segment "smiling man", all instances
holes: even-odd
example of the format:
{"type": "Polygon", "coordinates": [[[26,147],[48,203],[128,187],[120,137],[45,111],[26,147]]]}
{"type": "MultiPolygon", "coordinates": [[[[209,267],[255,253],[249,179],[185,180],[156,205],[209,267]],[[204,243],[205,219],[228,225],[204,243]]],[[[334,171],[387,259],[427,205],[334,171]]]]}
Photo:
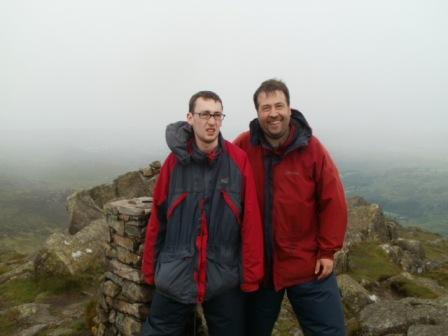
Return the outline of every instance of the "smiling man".
{"type": "Polygon", "coordinates": [[[258,118],[250,122],[250,130],[240,135],[234,143],[246,151],[253,167],[258,197],[264,224],[265,262],[265,277],[262,288],[257,292],[250,295],[247,311],[248,335],[253,336],[271,335],[274,324],[278,316],[285,290],[301,325],[306,335],[325,335],[340,336],[345,335],[344,317],[338,287],[333,273],[333,255],[342,246],[347,224],[347,210],[344,192],[338,171],[326,149],[312,133],[311,129],[304,117],[299,111],[290,108],[289,90],[283,82],[272,79],[262,83],[253,96],[258,118]]]}
{"type": "Polygon", "coordinates": [[[167,126],[166,139],[171,152],[162,167],[153,195],[153,208],[147,229],[142,269],[147,284],[155,284],[156,290],[151,304],[150,313],[143,327],[142,336],[185,335],[185,325],[197,303],[202,304],[210,335],[215,336],[245,336],[244,299],[243,291],[249,292],[257,290],[263,275],[263,247],[262,228],[252,171],[246,154],[239,148],[223,139],[220,131],[224,117],[221,99],[212,91],[200,91],[191,97],[186,121],[181,121],[167,126]]]}

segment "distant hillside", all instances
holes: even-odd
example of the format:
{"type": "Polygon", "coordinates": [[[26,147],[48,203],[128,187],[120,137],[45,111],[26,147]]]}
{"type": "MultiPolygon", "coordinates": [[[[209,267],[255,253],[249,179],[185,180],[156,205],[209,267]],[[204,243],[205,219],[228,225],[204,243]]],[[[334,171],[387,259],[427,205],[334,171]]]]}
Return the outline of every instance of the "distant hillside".
{"type": "Polygon", "coordinates": [[[67,226],[68,221],[65,209],[66,197],[74,191],[70,189],[50,189],[42,185],[28,181],[25,179],[14,179],[10,177],[0,176],[0,241],[2,246],[7,247],[20,246],[20,250],[23,252],[31,251],[38,246],[47,238],[49,234],[58,230],[64,230],[67,226]]]}
{"type": "Polygon", "coordinates": [[[448,235],[448,168],[402,167],[389,168],[383,167],[371,168],[366,165],[365,169],[359,166],[352,170],[346,164],[342,174],[348,196],[361,195],[370,201],[380,204],[388,214],[399,218],[400,222],[405,225],[420,225],[431,231],[448,235]]]}

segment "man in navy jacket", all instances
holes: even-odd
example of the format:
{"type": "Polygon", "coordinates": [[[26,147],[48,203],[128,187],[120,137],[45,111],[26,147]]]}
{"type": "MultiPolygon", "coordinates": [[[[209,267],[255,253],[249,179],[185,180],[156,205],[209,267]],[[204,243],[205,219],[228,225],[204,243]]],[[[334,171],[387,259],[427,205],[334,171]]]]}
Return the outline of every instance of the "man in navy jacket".
{"type": "Polygon", "coordinates": [[[163,165],[153,195],[153,207],[147,230],[142,269],[147,284],[155,284],[156,290],[151,305],[150,314],[145,323],[142,334],[146,336],[161,335],[184,335],[185,323],[198,302],[202,304],[210,335],[245,336],[244,297],[242,291],[251,292],[257,290],[263,275],[263,235],[253,175],[247,156],[241,149],[222,138],[220,130],[224,117],[221,99],[213,92],[201,91],[191,97],[186,122],[178,122],[167,126],[166,139],[171,152],[163,165]]]}

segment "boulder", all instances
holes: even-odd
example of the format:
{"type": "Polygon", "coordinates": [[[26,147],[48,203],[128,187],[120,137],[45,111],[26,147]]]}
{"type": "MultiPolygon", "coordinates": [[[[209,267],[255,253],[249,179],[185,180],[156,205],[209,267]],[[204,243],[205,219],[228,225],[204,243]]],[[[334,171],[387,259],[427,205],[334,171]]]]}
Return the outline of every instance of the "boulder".
{"type": "Polygon", "coordinates": [[[113,184],[116,190],[116,194],[118,198],[125,199],[133,198],[143,196],[148,196],[151,194],[151,190],[150,186],[148,182],[148,178],[143,175],[140,171],[133,171],[135,172],[130,172],[123,175],[114,180],[113,184]]]}
{"type": "Polygon", "coordinates": [[[408,328],[407,336],[436,336],[447,335],[448,333],[448,323],[444,323],[446,324],[438,325],[416,325],[410,326],[409,330],[408,328]]]}
{"type": "Polygon", "coordinates": [[[69,214],[69,233],[74,234],[91,223],[92,221],[105,218],[103,211],[104,204],[114,200],[132,198],[152,195],[153,190],[160,170],[160,161],[155,161],[148,166],[138,171],[129,172],[116,178],[111,184],[105,184],[86,190],[76,192],[68,197],[66,207],[69,214]]]}
{"type": "Polygon", "coordinates": [[[374,302],[373,297],[374,296],[370,296],[369,292],[355,280],[347,274],[342,274],[337,276],[337,281],[341,292],[342,298],[343,303],[346,311],[349,315],[355,315],[365,307],[365,306],[374,302]]]}
{"type": "Polygon", "coordinates": [[[392,221],[386,219],[379,205],[375,204],[371,204],[359,197],[356,197],[349,200],[349,209],[348,230],[346,236],[346,244],[351,245],[349,244],[357,243],[369,239],[373,239],[382,242],[388,242],[397,236],[397,225],[392,221]]]}
{"type": "Polygon", "coordinates": [[[88,191],[82,190],[84,191],[77,192],[69,196],[67,200],[66,208],[68,212],[70,225],[69,226],[69,233],[74,234],[81,230],[84,227],[90,224],[94,220],[100,219],[104,217],[101,209],[95,202],[88,191]]]}
{"type": "Polygon", "coordinates": [[[55,233],[50,236],[41,250],[37,252],[34,261],[34,271],[37,276],[58,275],[74,275],[87,270],[104,260],[108,230],[106,223],[101,219],[95,221],[90,225],[84,228],[73,236],[60,233],[55,233]]]}
{"type": "Polygon", "coordinates": [[[386,300],[368,305],[362,310],[359,317],[360,329],[360,334],[367,336],[379,336],[396,333],[406,333],[411,326],[420,324],[431,325],[439,325],[444,323],[448,312],[448,308],[438,304],[436,301],[411,298],[407,298],[396,301],[392,300],[386,300]]]}
{"type": "Polygon", "coordinates": [[[394,262],[401,267],[404,271],[416,274],[420,274],[427,270],[427,263],[425,257],[425,252],[420,241],[398,238],[391,243],[387,243],[380,245],[383,250],[389,255],[394,262]]]}

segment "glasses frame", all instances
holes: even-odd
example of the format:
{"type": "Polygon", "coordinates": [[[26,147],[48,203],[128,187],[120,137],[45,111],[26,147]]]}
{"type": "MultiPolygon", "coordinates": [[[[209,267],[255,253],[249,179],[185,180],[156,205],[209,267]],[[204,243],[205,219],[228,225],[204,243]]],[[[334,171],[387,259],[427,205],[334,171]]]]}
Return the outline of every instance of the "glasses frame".
{"type": "Polygon", "coordinates": [[[215,120],[216,121],[221,121],[224,119],[226,115],[223,113],[219,112],[211,113],[207,111],[203,111],[205,112],[192,112],[192,114],[197,114],[201,120],[209,120],[212,116],[215,120]],[[216,118],[218,115],[222,116],[218,119],[216,118]]]}

